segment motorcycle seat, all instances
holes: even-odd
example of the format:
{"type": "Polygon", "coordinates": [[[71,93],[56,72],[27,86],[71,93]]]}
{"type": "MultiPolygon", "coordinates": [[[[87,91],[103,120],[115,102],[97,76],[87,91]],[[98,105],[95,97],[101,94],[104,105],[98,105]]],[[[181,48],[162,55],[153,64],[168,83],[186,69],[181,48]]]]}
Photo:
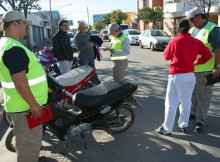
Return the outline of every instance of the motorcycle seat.
{"type": "Polygon", "coordinates": [[[71,70],[64,74],[57,77],[56,76],[56,80],[58,81],[58,83],[64,86],[71,86],[75,85],[84,79],[90,74],[92,73],[93,69],[93,68],[87,65],[83,66],[81,66],[77,68],[71,70]]]}
{"type": "Polygon", "coordinates": [[[99,107],[104,106],[115,103],[122,102],[124,101],[122,100],[126,98],[129,96],[137,89],[137,85],[131,84],[131,83],[124,80],[119,80],[121,81],[111,81],[103,83],[89,89],[76,93],[73,98],[74,105],[77,105],[82,111],[86,109],[94,109],[99,107]]]}

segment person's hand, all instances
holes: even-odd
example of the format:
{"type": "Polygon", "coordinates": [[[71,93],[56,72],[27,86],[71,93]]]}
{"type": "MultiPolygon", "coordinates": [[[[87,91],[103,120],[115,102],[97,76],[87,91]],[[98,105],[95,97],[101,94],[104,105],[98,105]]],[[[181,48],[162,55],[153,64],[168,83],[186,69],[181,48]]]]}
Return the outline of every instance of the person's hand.
{"type": "Polygon", "coordinates": [[[94,44],[94,42],[89,42],[89,48],[93,48],[94,44]]]}
{"type": "Polygon", "coordinates": [[[108,47],[106,47],[106,50],[108,50],[113,53],[114,51],[115,50],[108,47]]]}
{"type": "Polygon", "coordinates": [[[214,68],[212,72],[213,76],[213,78],[217,78],[220,74],[220,69],[218,68],[214,68]]]}
{"type": "Polygon", "coordinates": [[[34,119],[41,117],[42,113],[42,109],[40,105],[38,104],[35,105],[30,107],[31,114],[31,118],[35,118],[34,119]]]}

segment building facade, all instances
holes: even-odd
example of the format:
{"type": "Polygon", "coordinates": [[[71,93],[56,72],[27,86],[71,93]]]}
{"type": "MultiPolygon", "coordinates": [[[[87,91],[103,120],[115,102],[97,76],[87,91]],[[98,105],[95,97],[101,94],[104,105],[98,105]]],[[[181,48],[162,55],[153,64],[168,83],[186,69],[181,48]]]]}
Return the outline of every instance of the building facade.
{"type": "MultiPolygon", "coordinates": [[[[164,29],[169,35],[174,36],[177,34],[176,31],[176,26],[177,22],[184,18],[188,15],[189,10],[195,7],[195,3],[193,1],[189,0],[164,0],[164,25],[164,29]]],[[[213,22],[217,24],[218,24],[219,7],[219,3],[213,3],[210,9],[209,16],[209,21],[213,22]]]]}
{"type": "MultiPolygon", "coordinates": [[[[145,7],[148,7],[153,9],[155,7],[162,7],[163,9],[163,0],[137,0],[137,9],[141,9],[145,7]]],[[[142,21],[141,19],[139,22],[139,29],[141,32],[146,29],[153,29],[153,23],[151,22],[147,23],[142,21]]],[[[163,22],[156,22],[156,28],[159,29],[163,29],[163,22]]]]}

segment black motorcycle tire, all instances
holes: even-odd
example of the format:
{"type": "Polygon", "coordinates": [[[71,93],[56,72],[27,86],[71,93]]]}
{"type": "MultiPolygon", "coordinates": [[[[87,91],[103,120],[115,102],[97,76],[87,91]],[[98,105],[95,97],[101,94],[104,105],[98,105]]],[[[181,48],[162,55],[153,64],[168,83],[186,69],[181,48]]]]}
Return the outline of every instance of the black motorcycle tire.
{"type": "Polygon", "coordinates": [[[128,118],[126,119],[129,119],[124,122],[125,121],[120,121],[120,118],[119,121],[119,122],[123,122],[123,125],[120,124],[119,126],[110,127],[108,130],[110,134],[114,134],[122,132],[126,130],[133,124],[135,117],[132,106],[131,106],[127,104],[121,104],[123,105],[119,105],[114,111],[109,114],[111,117],[113,114],[118,116],[119,118],[123,117],[128,118]],[[128,113],[127,114],[127,116],[124,116],[124,112],[128,113]]]}
{"type": "Polygon", "coordinates": [[[15,139],[12,138],[16,138],[15,137],[13,133],[13,129],[11,129],[7,136],[5,141],[5,145],[8,150],[12,152],[16,152],[15,145],[15,139]]]}
{"type": "Polygon", "coordinates": [[[12,120],[8,113],[3,109],[3,113],[2,111],[3,115],[3,120],[6,124],[7,125],[9,126],[11,124],[12,120]]]}
{"type": "MultiPolygon", "coordinates": [[[[15,137],[13,133],[13,129],[11,129],[7,136],[5,141],[5,145],[8,150],[12,152],[16,152],[15,145],[15,137]]],[[[46,129],[46,125],[43,125],[43,133],[45,133],[46,129]]]]}

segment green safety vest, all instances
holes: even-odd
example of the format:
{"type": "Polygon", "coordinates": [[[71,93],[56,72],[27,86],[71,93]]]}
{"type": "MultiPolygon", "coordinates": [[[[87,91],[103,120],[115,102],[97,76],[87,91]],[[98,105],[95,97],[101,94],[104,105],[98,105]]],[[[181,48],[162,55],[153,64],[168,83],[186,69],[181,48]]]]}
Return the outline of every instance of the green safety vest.
{"type": "MultiPolygon", "coordinates": [[[[210,52],[212,52],[212,57],[209,61],[204,64],[198,65],[195,66],[195,72],[201,72],[212,71],[214,67],[215,59],[215,55],[213,51],[213,49],[211,45],[208,41],[208,37],[210,33],[212,30],[216,25],[210,22],[208,22],[198,33],[195,37],[196,38],[203,42],[205,46],[209,48],[210,52]]],[[[194,27],[192,28],[191,28],[189,32],[192,34],[193,32],[196,28],[194,27]]],[[[198,54],[197,58],[201,57],[202,56],[198,54]]]]}
{"type": "Polygon", "coordinates": [[[2,37],[0,41],[0,79],[2,86],[4,94],[4,104],[6,112],[12,113],[15,112],[22,112],[26,111],[30,109],[30,106],[26,103],[22,97],[18,92],[15,87],[14,83],[8,69],[5,65],[2,58],[3,58],[4,52],[16,46],[21,48],[24,49],[29,59],[29,63],[28,67],[29,71],[26,75],[30,89],[34,97],[40,106],[46,103],[47,101],[48,93],[47,95],[48,87],[45,72],[42,66],[39,62],[36,56],[26,47],[18,41],[12,38],[8,37],[2,37]]]}
{"type": "MultiPolygon", "coordinates": [[[[122,50],[123,48],[122,44],[123,40],[128,36],[125,34],[124,34],[120,37],[115,37],[117,38],[113,37],[111,39],[111,47],[109,48],[116,50],[122,50]]],[[[127,59],[127,56],[118,55],[114,53],[111,53],[111,60],[122,60],[127,59]]]]}

